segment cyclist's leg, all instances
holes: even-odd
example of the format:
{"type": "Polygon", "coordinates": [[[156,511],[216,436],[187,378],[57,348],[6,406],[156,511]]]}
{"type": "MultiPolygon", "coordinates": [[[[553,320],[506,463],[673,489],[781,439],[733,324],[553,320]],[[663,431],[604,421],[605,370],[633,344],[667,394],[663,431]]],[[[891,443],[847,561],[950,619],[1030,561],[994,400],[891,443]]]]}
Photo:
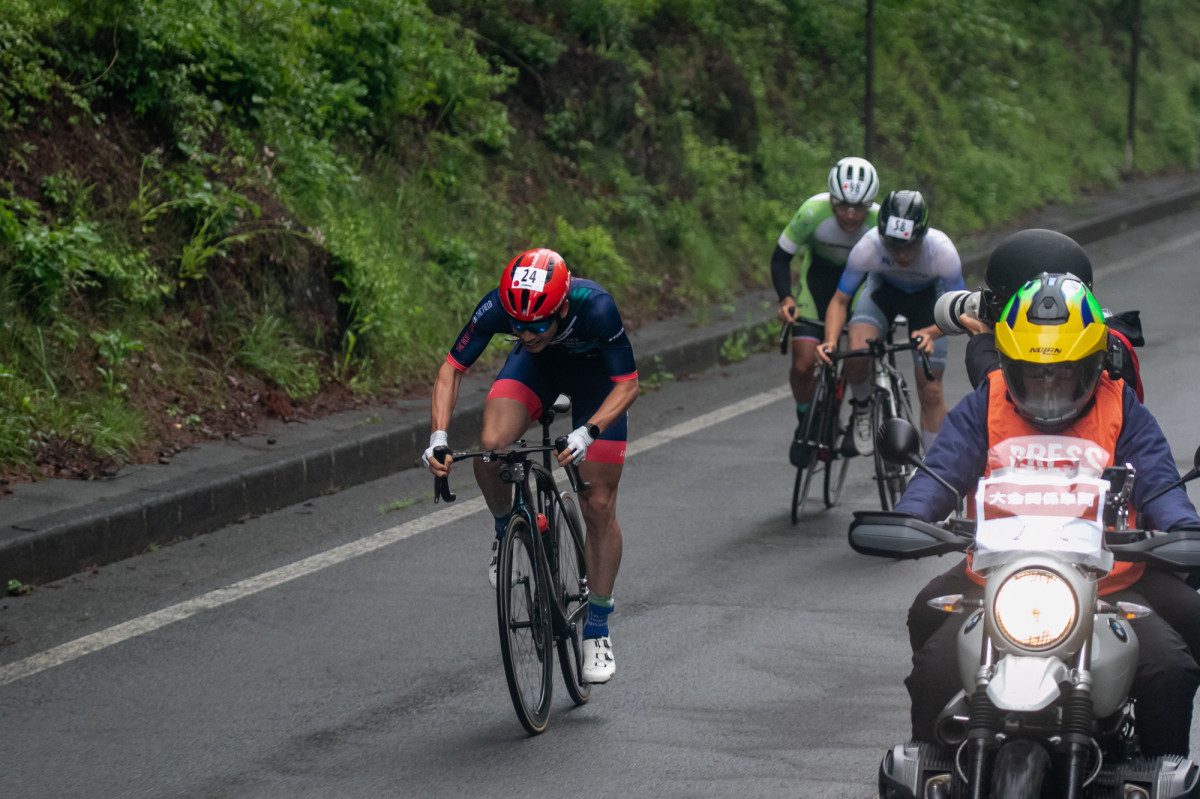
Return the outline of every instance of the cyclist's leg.
{"type": "Polygon", "coordinates": [[[920,405],[920,423],[926,451],[929,449],[947,413],[944,397],[942,376],[945,370],[933,368],[931,364],[932,381],[926,379],[923,369],[918,367],[915,372],[915,379],[920,405]]]}
{"type": "MultiPolygon", "coordinates": [[[[584,628],[584,679],[591,683],[607,682],[616,672],[608,626],[609,616],[614,608],[613,591],[623,552],[623,533],[616,516],[618,487],[623,470],[628,432],[627,413],[602,432],[600,438],[589,447],[584,462],[579,465],[580,477],[591,486],[577,496],[586,529],[584,546],[590,591],[588,615],[584,628]]],[[[586,422],[604,400],[612,386],[610,379],[596,368],[585,372],[582,368],[568,374],[568,384],[573,400],[573,423],[577,426],[586,422]]]]}
{"type": "Polygon", "coordinates": [[[823,337],[823,326],[809,322],[795,325],[792,343],[792,366],[790,374],[790,383],[796,403],[797,424],[789,449],[789,459],[792,465],[801,468],[807,464],[809,453],[807,445],[801,440],[805,429],[805,418],[809,411],[817,379],[814,369],[816,348],[823,337]]]}
{"type": "MultiPolygon", "coordinates": [[[[881,284],[876,274],[869,274],[857,296],[853,312],[849,319],[848,345],[850,349],[860,349],[867,346],[867,340],[871,338],[880,338],[888,328],[892,318],[878,303],[874,296],[881,284]]],[[[843,375],[854,399],[861,402],[869,399],[871,390],[872,362],[870,358],[860,357],[847,359],[844,363],[843,375]]]]}
{"type": "MultiPolygon", "coordinates": [[[[851,423],[847,432],[847,441],[843,447],[843,452],[854,451],[863,456],[871,455],[874,450],[873,433],[869,416],[869,409],[872,390],[871,382],[873,365],[871,358],[859,357],[845,360],[843,373],[851,395],[851,423]]],[[[890,322],[890,318],[873,298],[879,286],[877,277],[873,274],[868,276],[857,298],[854,312],[851,316],[848,336],[850,349],[860,349],[866,347],[869,339],[882,337],[890,322]]]]}
{"type": "MultiPolygon", "coordinates": [[[[516,386],[501,386],[498,379],[485,403],[480,443],[481,449],[499,449],[509,445],[523,434],[530,424],[530,410],[525,403],[509,395],[517,392],[516,386]]],[[[506,517],[512,508],[512,486],[501,481],[499,475],[500,462],[484,463],[481,458],[474,458],[473,462],[475,475],[488,507],[496,517],[506,517]]]]}
{"type": "MultiPolygon", "coordinates": [[[[930,370],[934,378],[931,382],[925,378],[920,356],[915,350],[912,354],[915,380],[920,408],[920,420],[925,450],[929,449],[947,413],[943,389],[942,377],[947,364],[948,348],[948,339],[944,336],[934,341],[933,352],[928,358],[930,370]]],[[[926,290],[906,296],[907,305],[902,312],[908,318],[910,331],[923,329],[933,324],[932,308],[936,300],[936,292],[926,290]]]]}
{"type": "MultiPolygon", "coordinates": [[[[510,355],[489,392],[485,404],[480,442],[483,449],[498,449],[506,447],[519,438],[540,415],[543,405],[553,401],[545,372],[533,357],[522,349],[510,355]]],[[[512,486],[503,482],[499,475],[500,462],[485,463],[476,457],[472,462],[475,477],[486,502],[494,517],[496,539],[492,542],[489,566],[489,582],[495,588],[498,557],[498,541],[504,533],[512,508],[513,498],[512,486]]]]}
{"type": "Polygon", "coordinates": [[[806,410],[815,386],[815,376],[814,367],[816,346],[824,338],[820,327],[810,324],[797,324],[792,339],[792,360],[789,381],[797,407],[799,417],[806,410]]]}
{"type": "Polygon", "coordinates": [[[797,316],[810,321],[795,324],[792,335],[792,362],[789,378],[799,417],[809,402],[815,385],[814,367],[816,346],[824,339],[824,312],[836,288],[836,276],[831,285],[827,278],[813,270],[810,265],[801,276],[801,290],[797,299],[797,316]]]}

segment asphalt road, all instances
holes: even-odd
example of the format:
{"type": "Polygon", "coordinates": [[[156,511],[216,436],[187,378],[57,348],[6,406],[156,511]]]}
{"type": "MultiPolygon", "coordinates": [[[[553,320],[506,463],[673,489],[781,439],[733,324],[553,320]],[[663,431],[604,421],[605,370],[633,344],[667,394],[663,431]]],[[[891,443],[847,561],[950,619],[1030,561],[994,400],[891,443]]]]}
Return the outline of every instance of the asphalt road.
{"type": "MultiPolygon", "coordinates": [[[[490,524],[466,468],[454,472],[458,504],[433,505],[429,475],[415,470],[331,495],[0,602],[0,797],[342,797],[602,795],[672,797],[872,797],[879,756],[907,734],[905,609],[919,587],[951,559],[901,563],[856,556],[844,542],[851,511],[877,502],[866,461],[853,464],[842,506],[791,525],[787,514],[793,473],[785,458],[792,420],[784,359],[774,352],[648,393],[635,404],[620,512],[627,542],[612,625],[618,672],[612,684],[594,687],[591,704],[575,710],[559,685],[548,733],[528,738],[512,714],[498,653],[494,601],[485,573],[490,524]]],[[[1111,309],[1141,308],[1149,345],[1140,351],[1147,401],[1169,435],[1180,470],[1188,468],[1200,437],[1194,386],[1199,372],[1200,214],[1188,213],[1090,245],[1099,297],[1111,309]]],[[[966,391],[959,340],[953,349],[946,394],[952,401],[966,391]]]]}

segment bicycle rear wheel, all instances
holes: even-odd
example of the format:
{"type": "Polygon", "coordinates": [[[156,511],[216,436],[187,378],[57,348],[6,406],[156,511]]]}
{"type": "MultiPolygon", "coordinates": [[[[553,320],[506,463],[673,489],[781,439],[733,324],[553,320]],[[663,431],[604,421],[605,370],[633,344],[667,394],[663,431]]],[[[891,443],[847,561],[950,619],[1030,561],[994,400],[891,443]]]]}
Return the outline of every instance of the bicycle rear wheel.
{"type": "Polygon", "coordinates": [[[528,520],[521,513],[513,513],[502,541],[498,561],[497,607],[502,658],[510,695],[519,720],[530,734],[537,734],[545,730],[548,723],[552,692],[552,660],[553,656],[548,591],[537,565],[536,554],[528,520]]]}
{"type": "Polygon", "coordinates": [[[557,604],[563,615],[562,624],[555,632],[560,668],[567,691],[576,705],[583,705],[589,701],[591,684],[582,681],[582,633],[588,610],[589,593],[584,548],[584,524],[574,497],[568,493],[550,495],[553,506],[553,530],[556,570],[553,588],[557,604]]]}

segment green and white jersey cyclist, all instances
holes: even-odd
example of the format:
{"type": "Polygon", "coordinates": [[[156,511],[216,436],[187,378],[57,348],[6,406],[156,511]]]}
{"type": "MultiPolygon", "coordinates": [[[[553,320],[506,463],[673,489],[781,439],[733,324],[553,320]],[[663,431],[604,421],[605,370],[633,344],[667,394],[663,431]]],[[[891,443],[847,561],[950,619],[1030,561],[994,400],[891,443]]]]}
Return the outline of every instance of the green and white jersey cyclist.
{"type": "Polygon", "coordinates": [[[778,319],[783,323],[792,322],[792,358],[789,379],[796,405],[799,425],[789,454],[794,465],[801,466],[808,450],[794,441],[803,429],[803,421],[815,384],[815,349],[825,337],[824,328],[825,311],[837,288],[850,252],[864,234],[876,224],[879,205],[872,202],[880,186],[875,168],[863,158],[847,157],[837,162],[828,174],[828,191],[814,195],[803,203],[780,236],[771,259],[771,280],[779,297],[778,319]],[[791,260],[802,249],[807,250],[802,255],[798,294],[793,295],[791,260]]]}
{"type": "MultiPolygon", "coordinates": [[[[877,225],[856,244],[827,310],[827,332],[817,356],[828,363],[826,353],[835,350],[838,339],[833,331],[849,319],[849,349],[864,348],[870,338],[881,338],[898,315],[906,318],[910,337],[921,339],[920,349],[928,358],[933,379],[926,378],[922,368],[915,368],[915,382],[921,409],[921,425],[927,447],[931,444],[946,413],[941,379],[946,363],[946,342],[934,321],[933,309],[937,299],[945,291],[965,289],[960,257],[949,236],[929,225],[929,207],[918,190],[892,191],[881,204],[877,225]],[[851,298],[858,296],[850,315],[851,298]]],[[[853,421],[853,449],[863,456],[873,453],[873,436],[868,415],[871,392],[871,361],[863,357],[846,360],[843,373],[852,395],[853,421]]],[[[914,367],[920,363],[914,350],[914,367]]]]}

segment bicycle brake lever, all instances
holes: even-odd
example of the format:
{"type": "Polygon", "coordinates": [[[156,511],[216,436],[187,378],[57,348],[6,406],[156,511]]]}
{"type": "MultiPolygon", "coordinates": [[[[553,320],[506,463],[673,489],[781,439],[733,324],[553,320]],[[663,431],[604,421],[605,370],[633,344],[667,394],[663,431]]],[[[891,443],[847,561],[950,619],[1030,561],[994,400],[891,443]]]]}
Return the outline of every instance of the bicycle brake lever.
{"type": "Polygon", "coordinates": [[[793,323],[791,322],[786,322],[782,327],[778,342],[781,355],[786,355],[788,348],[788,343],[789,335],[792,329],[793,323]]]}
{"type": "MultiPolygon", "coordinates": [[[[440,477],[435,476],[434,493],[434,503],[437,504],[440,500],[444,500],[448,503],[456,502],[456,496],[450,489],[448,480],[448,476],[440,477]]],[[[451,450],[446,447],[438,447],[434,449],[433,456],[440,464],[447,456],[452,456],[451,450]]]]}
{"type": "MultiPolygon", "coordinates": [[[[571,463],[563,467],[573,491],[578,494],[589,489],[591,485],[581,480],[579,476],[577,464],[571,463]]],[[[567,447],[567,436],[560,436],[554,441],[556,451],[560,453],[564,451],[567,447]]]]}
{"type": "Polygon", "coordinates": [[[456,502],[456,495],[450,491],[447,477],[435,477],[434,496],[434,503],[437,504],[442,498],[448,503],[456,502]]]}

